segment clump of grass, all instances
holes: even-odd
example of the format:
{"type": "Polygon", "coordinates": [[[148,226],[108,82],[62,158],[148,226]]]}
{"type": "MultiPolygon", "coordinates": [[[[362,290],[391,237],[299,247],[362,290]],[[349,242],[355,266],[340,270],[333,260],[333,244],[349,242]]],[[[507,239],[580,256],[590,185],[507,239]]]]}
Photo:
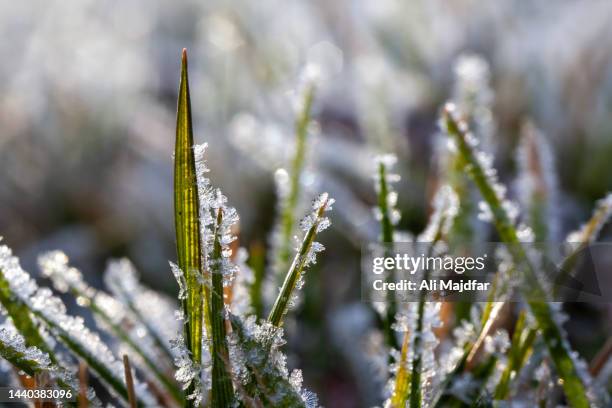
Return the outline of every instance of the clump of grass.
{"type": "MultiPolygon", "coordinates": [[[[47,372],[56,387],[69,390],[83,402],[82,388],[87,386],[85,367],[101,381],[118,403],[127,406],[169,406],[182,405],[194,407],[272,406],[313,407],[318,406],[316,395],[303,389],[301,371],[295,370],[289,375],[281,349],[283,343],[282,320],[293,304],[304,281],[304,272],[324,248],[314,238],[331,224],[325,213],[330,210],[334,200],[324,193],[314,202],[312,211],[300,222],[304,236],[291,264],[287,266],[281,290],[267,320],[258,324],[254,314],[262,279],[261,272],[250,278],[244,248],[233,254],[233,229],[239,217],[221,191],[210,184],[204,159],[206,145],[194,145],[187,65],[187,52],[183,50],[177,113],[174,178],[177,263],[171,263],[171,269],[179,285],[179,309],[175,314],[183,327],[178,327],[166,299],[141,285],[132,265],[126,260],[111,262],[104,278],[112,294],[93,288],[86,283],[78,270],[70,266],[66,255],[56,250],[40,257],[39,263],[44,275],[51,278],[57,291],[71,294],[95,316],[97,325],[106,332],[112,342],[106,343],[79,318],[68,315],[62,301],[46,288],[41,288],[20,266],[8,247],[0,245],[0,300],[10,318],[0,330],[0,355],[29,377],[47,372]],[[72,354],[67,359],[57,357],[55,343],[48,338],[61,342],[72,354]],[[118,350],[128,350],[130,354],[118,358],[118,350]],[[150,315],[154,309],[160,314],[155,320],[150,315]],[[254,299],[237,298],[251,294],[254,299]],[[169,333],[178,330],[173,339],[169,333]]],[[[292,169],[294,176],[289,196],[282,215],[285,242],[279,256],[280,260],[291,257],[290,242],[300,194],[299,180],[304,158],[305,140],[314,88],[306,91],[305,104],[296,124],[298,146],[292,169]]],[[[85,397],[89,405],[100,405],[94,393],[90,390],[85,397]]]]}

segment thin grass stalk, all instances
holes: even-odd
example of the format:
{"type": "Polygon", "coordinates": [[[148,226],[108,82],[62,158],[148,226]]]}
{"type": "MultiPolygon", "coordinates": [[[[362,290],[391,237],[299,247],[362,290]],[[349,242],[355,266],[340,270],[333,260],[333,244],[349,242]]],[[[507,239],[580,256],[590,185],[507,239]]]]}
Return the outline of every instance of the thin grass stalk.
{"type": "Polygon", "coordinates": [[[301,183],[302,175],[305,165],[308,130],[311,120],[311,114],[315,91],[315,85],[311,83],[307,85],[303,95],[302,108],[296,117],[295,126],[295,151],[290,165],[289,184],[289,189],[286,197],[282,198],[281,206],[279,246],[277,250],[276,259],[273,260],[276,266],[277,277],[279,280],[283,279],[282,274],[288,268],[292,250],[291,245],[292,239],[296,225],[297,215],[296,216],[301,194],[301,183]]]}
{"type": "MultiPolygon", "coordinates": [[[[202,285],[202,258],[200,238],[199,199],[196,178],[193,131],[188,76],[187,51],[183,49],[177,113],[174,177],[174,199],[176,240],[178,264],[180,270],[184,272],[187,289],[187,295],[183,301],[183,309],[186,313],[185,330],[184,336],[187,348],[195,365],[200,367],[202,359],[202,342],[203,320],[206,321],[207,332],[210,332],[210,314],[208,308],[208,296],[206,285],[202,285]]],[[[193,384],[186,390],[188,395],[193,392],[193,384]]],[[[186,400],[186,406],[193,406],[193,400],[186,400]]]]}
{"type": "Polygon", "coordinates": [[[216,225],[217,227],[214,233],[214,237],[213,250],[211,259],[212,290],[210,294],[211,330],[212,342],[211,354],[213,363],[212,368],[212,389],[211,394],[212,406],[221,408],[230,407],[234,399],[234,394],[231,375],[231,369],[229,366],[229,359],[225,320],[224,316],[225,312],[223,293],[222,248],[219,227],[223,220],[223,210],[219,208],[217,214],[216,225]]]}
{"type": "Polygon", "coordinates": [[[79,362],[78,371],[79,391],[77,401],[79,407],[84,408],[88,408],[89,402],[87,398],[88,383],[88,376],[87,365],[84,361],[80,360],[79,362]]]}
{"type": "Polygon", "coordinates": [[[510,253],[515,263],[522,271],[532,286],[529,293],[525,293],[530,310],[536,320],[563,386],[568,402],[575,408],[585,408],[589,406],[589,400],[586,394],[586,389],[580,377],[568,348],[567,342],[562,333],[562,329],[558,325],[550,307],[546,302],[545,293],[539,284],[535,271],[521,247],[517,232],[494,187],[485,172],[480,161],[476,158],[473,148],[467,141],[467,126],[458,122],[454,115],[454,109],[453,105],[447,105],[443,113],[443,120],[449,134],[455,142],[459,152],[469,165],[469,172],[493,216],[493,222],[502,240],[508,247],[510,253]],[[544,299],[541,301],[532,299],[544,299]]]}
{"type": "Polygon", "coordinates": [[[134,388],[134,382],[131,368],[128,356],[125,353],[123,356],[123,360],[125,376],[125,380],[127,388],[128,394],[128,401],[131,408],[137,408],[137,400],[134,388]]]}
{"type": "Polygon", "coordinates": [[[526,318],[526,313],[522,311],[516,322],[511,343],[509,360],[494,391],[494,399],[499,400],[505,400],[509,397],[511,380],[516,377],[526,362],[531,351],[537,336],[537,331],[533,328],[527,327],[526,318]]]}
{"type": "MultiPolygon", "coordinates": [[[[390,210],[388,201],[389,189],[387,182],[387,169],[383,159],[378,162],[378,207],[380,212],[381,240],[382,244],[392,244],[394,241],[394,229],[390,214],[390,210]]],[[[395,320],[396,310],[396,305],[394,295],[392,291],[388,291],[387,296],[387,303],[385,313],[383,320],[383,330],[386,342],[389,347],[394,349],[398,349],[398,342],[392,327],[395,320]]]]}
{"type": "Polygon", "coordinates": [[[269,322],[278,327],[282,326],[282,320],[288,309],[289,303],[297,283],[301,276],[304,269],[308,262],[308,256],[311,251],[312,246],[318,232],[319,225],[323,217],[328,205],[329,198],[326,197],[315,213],[315,219],[311,227],[307,231],[288,271],[280,291],[275,301],[271,311],[268,317],[269,322]]]}

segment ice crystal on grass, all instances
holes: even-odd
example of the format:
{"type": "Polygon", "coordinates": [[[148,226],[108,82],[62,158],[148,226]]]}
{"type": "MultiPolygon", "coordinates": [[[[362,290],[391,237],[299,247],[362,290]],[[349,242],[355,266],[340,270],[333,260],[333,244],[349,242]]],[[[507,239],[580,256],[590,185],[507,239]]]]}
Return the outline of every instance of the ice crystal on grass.
{"type": "Polygon", "coordinates": [[[293,371],[290,375],[286,366],[286,358],[279,349],[284,343],[283,330],[267,322],[257,324],[254,317],[249,318],[244,321],[232,315],[230,319],[233,331],[230,335],[231,352],[230,357],[234,373],[238,373],[243,388],[248,391],[254,391],[250,396],[264,406],[289,406],[313,408],[318,407],[318,401],[314,394],[302,388],[301,372],[293,371]]]}
{"type": "Polygon", "coordinates": [[[186,292],[187,288],[186,287],[187,285],[185,280],[185,276],[183,272],[178,266],[178,265],[170,261],[169,262],[170,268],[173,275],[179,287],[179,291],[177,296],[179,300],[184,300],[187,296],[186,292]]]}
{"type": "Polygon", "coordinates": [[[194,363],[191,357],[191,354],[185,345],[185,341],[183,335],[178,333],[176,337],[170,341],[171,346],[175,356],[174,358],[174,362],[177,368],[175,372],[175,378],[181,385],[183,390],[187,390],[192,386],[192,393],[185,397],[189,400],[193,400],[196,406],[199,405],[203,398],[203,389],[200,377],[201,371],[200,367],[194,363]]]}

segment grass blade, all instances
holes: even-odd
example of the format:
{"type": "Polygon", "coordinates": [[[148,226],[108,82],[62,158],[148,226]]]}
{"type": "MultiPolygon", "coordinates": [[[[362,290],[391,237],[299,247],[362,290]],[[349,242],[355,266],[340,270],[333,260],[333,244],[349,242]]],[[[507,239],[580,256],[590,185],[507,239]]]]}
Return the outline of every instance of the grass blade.
{"type": "MultiPolygon", "coordinates": [[[[187,289],[186,297],[183,301],[183,309],[187,316],[185,326],[185,342],[194,364],[200,366],[202,359],[202,343],[203,321],[210,322],[208,303],[202,300],[207,296],[207,288],[201,284],[202,266],[202,258],[200,238],[199,203],[195,163],[193,131],[188,76],[187,53],[184,48],[182,55],[181,75],[177,111],[176,140],[174,158],[174,199],[176,240],[178,264],[180,270],[184,272],[187,289]]],[[[188,389],[186,393],[190,394],[192,390],[188,389]]]]}
{"type": "Polygon", "coordinates": [[[526,314],[523,310],[519,316],[516,323],[510,349],[510,357],[508,363],[503,372],[494,392],[494,398],[497,400],[505,400],[509,397],[511,380],[516,377],[521,369],[524,365],[531,351],[533,344],[536,340],[537,330],[526,327],[526,314]]]}
{"type": "MultiPolygon", "coordinates": [[[[389,168],[394,164],[396,160],[395,156],[389,155],[377,157],[377,181],[376,185],[377,195],[377,215],[380,220],[381,232],[380,240],[384,244],[389,244],[394,242],[394,227],[399,217],[399,213],[393,208],[396,200],[396,193],[392,191],[389,183],[396,180],[396,176],[389,174],[389,168]]],[[[398,344],[396,336],[392,327],[395,321],[396,309],[396,304],[393,291],[388,291],[387,298],[383,319],[383,332],[388,346],[393,349],[398,349],[398,344]]]]}
{"type": "Polygon", "coordinates": [[[210,291],[210,301],[212,346],[211,350],[212,360],[212,388],[211,397],[213,406],[221,408],[230,407],[233,402],[234,398],[230,367],[228,366],[229,360],[225,321],[225,312],[223,290],[223,260],[221,239],[222,239],[220,230],[223,222],[223,212],[220,207],[217,212],[216,227],[214,234],[213,252],[211,258],[212,291],[210,291]]]}
{"type": "Polygon", "coordinates": [[[314,262],[316,253],[323,249],[321,245],[315,242],[316,235],[329,225],[329,220],[323,215],[326,211],[330,210],[334,200],[328,197],[327,193],[323,193],[315,202],[313,206],[314,212],[303,220],[302,225],[308,227],[301,244],[287,273],[279,294],[276,299],[267,320],[277,327],[282,325],[282,319],[286,313],[295,288],[301,279],[305,267],[314,262]]]}
{"type": "Polygon", "coordinates": [[[300,201],[302,186],[301,181],[306,159],[308,129],[311,122],[311,114],[315,91],[315,85],[311,83],[307,85],[302,96],[301,107],[295,121],[295,151],[290,166],[290,171],[288,180],[289,186],[280,186],[279,191],[281,209],[279,223],[274,239],[274,246],[272,254],[272,262],[274,274],[274,279],[282,280],[284,271],[288,269],[292,250],[291,245],[293,235],[295,231],[298,206],[300,201]]]}
{"type": "Polygon", "coordinates": [[[34,322],[28,308],[22,303],[18,301],[10,289],[9,283],[4,276],[2,269],[0,267],[0,302],[12,320],[16,328],[24,338],[25,342],[28,346],[35,347],[46,353],[55,365],[57,360],[53,352],[41,336],[37,326],[34,322]]]}
{"type": "Polygon", "coordinates": [[[589,402],[584,384],[578,373],[573,359],[568,349],[568,345],[549,305],[545,302],[546,296],[539,284],[535,271],[520,246],[518,235],[500,195],[492,175],[484,165],[481,158],[477,157],[467,131],[467,126],[455,118],[454,107],[450,104],[445,107],[443,120],[448,133],[452,138],[459,152],[468,164],[470,174],[491,212],[493,222],[503,242],[507,245],[515,263],[523,272],[533,287],[527,295],[529,308],[536,320],[562,383],[568,402],[575,408],[589,407],[589,402]],[[541,301],[532,299],[545,299],[541,301]]]}

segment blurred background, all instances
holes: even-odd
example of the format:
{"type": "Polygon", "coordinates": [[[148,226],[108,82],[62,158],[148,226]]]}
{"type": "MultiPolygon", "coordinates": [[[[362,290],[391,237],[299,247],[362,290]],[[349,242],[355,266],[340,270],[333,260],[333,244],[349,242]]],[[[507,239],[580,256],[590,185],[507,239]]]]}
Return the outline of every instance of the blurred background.
{"type": "MultiPolygon", "coordinates": [[[[44,249],[62,249],[81,267],[88,281],[98,285],[108,257],[127,256],[137,265],[147,285],[173,295],[177,289],[166,262],[175,259],[172,185],[172,156],[181,48],[189,49],[191,96],[197,142],[207,142],[210,177],[241,213],[240,244],[247,248],[266,246],[275,216],[274,170],[287,164],[292,152],[295,96],[304,66],[315,61],[324,71],[313,105],[317,124],[310,141],[305,200],[315,197],[315,191],[328,190],[336,199],[332,230],[321,237],[326,250],[316,267],[308,274],[304,301],[288,330],[290,365],[303,367],[306,386],[319,393],[323,406],[345,407],[373,405],[379,398],[363,378],[368,368],[348,355],[361,352],[358,336],[374,318],[359,300],[359,245],[379,235],[370,207],[375,203],[371,161],[374,153],[393,152],[399,157],[401,228],[416,234],[425,226],[436,170],[435,152],[438,112],[442,103],[456,93],[455,77],[472,73],[485,82],[483,95],[493,112],[492,143],[501,178],[512,187],[516,176],[516,147],[522,123],[529,118],[541,130],[552,147],[558,182],[559,239],[586,220],[595,201],[612,188],[612,3],[608,1],[501,1],[449,0],[397,1],[391,0],[291,1],[269,0],[148,1],[36,0],[25,2],[0,2],[0,234],[22,259],[24,266],[36,275],[35,256],[44,249]],[[458,64],[467,55],[472,64],[458,64]]],[[[569,324],[570,339],[588,360],[610,335],[611,308],[578,305],[569,324]]]]}

